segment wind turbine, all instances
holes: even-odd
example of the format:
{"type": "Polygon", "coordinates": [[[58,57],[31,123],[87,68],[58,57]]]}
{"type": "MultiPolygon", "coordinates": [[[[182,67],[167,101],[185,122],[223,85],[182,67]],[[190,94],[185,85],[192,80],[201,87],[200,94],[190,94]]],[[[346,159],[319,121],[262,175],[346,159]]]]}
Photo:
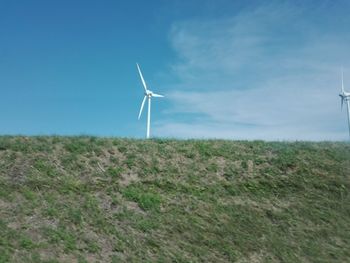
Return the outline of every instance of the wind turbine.
{"type": "Polygon", "coordinates": [[[341,110],[343,107],[344,102],[346,102],[347,106],[347,113],[348,121],[349,135],[349,139],[350,137],[350,107],[349,103],[350,99],[350,92],[346,92],[344,89],[343,71],[343,69],[342,68],[342,89],[340,94],[339,95],[341,98],[341,110]]]}
{"type": "Polygon", "coordinates": [[[138,119],[140,119],[143,109],[146,99],[147,97],[148,101],[148,106],[147,125],[147,131],[146,138],[148,139],[150,136],[150,131],[151,113],[151,98],[154,97],[163,97],[165,96],[154,93],[151,91],[147,89],[147,86],[142,74],[139,66],[138,63],[136,63],[141,80],[145,91],[144,93],[144,97],[141,106],[140,111],[138,117],[138,119]]]}

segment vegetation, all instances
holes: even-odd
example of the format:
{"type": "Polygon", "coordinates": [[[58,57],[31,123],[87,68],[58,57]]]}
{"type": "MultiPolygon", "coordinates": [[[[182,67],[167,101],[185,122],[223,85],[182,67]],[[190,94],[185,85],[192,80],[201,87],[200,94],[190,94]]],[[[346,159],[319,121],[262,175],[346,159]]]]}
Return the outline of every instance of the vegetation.
{"type": "Polygon", "coordinates": [[[89,137],[5,137],[0,138],[0,262],[294,262],[348,262],[350,258],[350,145],[345,143],[282,142],[205,140],[152,140],[108,139],[89,137]]]}

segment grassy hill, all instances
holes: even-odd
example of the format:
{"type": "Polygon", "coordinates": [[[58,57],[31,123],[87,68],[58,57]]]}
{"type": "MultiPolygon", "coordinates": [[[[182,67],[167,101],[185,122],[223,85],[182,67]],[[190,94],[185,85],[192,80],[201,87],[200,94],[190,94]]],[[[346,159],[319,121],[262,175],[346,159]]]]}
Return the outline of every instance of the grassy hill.
{"type": "Polygon", "coordinates": [[[350,262],[350,145],[345,143],[317,143],[299,142],[291,143],[254,141],[192,140],[185,141],[169,140],[152,140],[108,139],[89,137],[0,137],[0,262],[294,262],[350,262]]]}

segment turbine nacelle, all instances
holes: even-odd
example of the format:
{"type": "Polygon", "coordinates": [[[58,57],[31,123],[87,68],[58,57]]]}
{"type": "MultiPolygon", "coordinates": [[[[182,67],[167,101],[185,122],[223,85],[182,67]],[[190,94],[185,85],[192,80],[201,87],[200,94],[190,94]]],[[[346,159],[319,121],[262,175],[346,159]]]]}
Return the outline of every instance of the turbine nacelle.
{"type": "Polygon", "coordinates": [[[157,94],[153,92],[150,90],[146,90],[144,93],[145,96],[148,97],[165,97],[163,95],[157,94]]]}
{"type": "Polygon", "coordinates": [[[345,91],[339,94],[340,97],[349,98],[350,96],[350,92],[345,92],[345,91]]]}
{"type": "Polygon", "coordinates": [[[152,97],[153,96],[153,92],[149,90],[146,90],[144,94],[144,95],[148,97],[152,97]]]}
{"type": "Polygon", "coordinates": [[[339,93],[339,97],[342,97],[340,98],[345,99],[347,96],[345,94],[341,93],[340,95],[339,93]]]}

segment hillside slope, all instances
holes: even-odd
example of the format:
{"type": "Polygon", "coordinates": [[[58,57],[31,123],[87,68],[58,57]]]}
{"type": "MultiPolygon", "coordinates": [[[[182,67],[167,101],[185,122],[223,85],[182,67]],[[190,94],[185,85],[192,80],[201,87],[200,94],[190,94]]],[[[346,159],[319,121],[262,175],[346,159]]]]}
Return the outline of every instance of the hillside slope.
{"type": "Polygon", "coordinates": [[[211,140],[201,141],[106,139],[90,137],[0,137],[0,262],[336,262],[350,262],[350,145],[343,143],[277,143],[211,140]]]}

